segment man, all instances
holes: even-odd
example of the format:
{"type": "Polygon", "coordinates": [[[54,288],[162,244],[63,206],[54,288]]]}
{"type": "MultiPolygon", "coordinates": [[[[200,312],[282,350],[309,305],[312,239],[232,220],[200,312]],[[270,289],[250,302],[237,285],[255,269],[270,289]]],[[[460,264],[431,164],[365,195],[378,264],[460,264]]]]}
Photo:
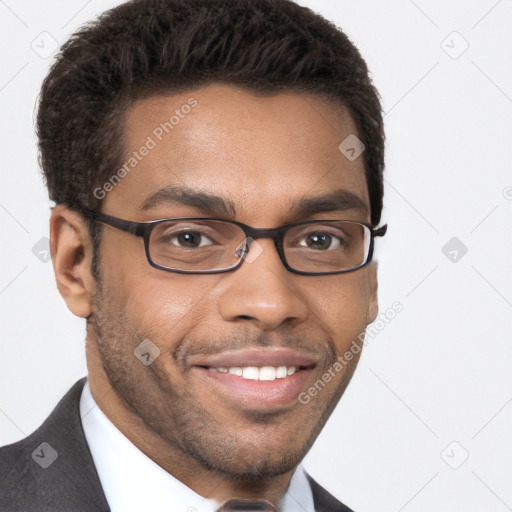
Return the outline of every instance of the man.
{"type": "Polygon", "coordinates": [[[372,260],[375,237],[384,235],[386,227],[377,228],[382,211],[384,135],[379,100],[360,54],[341,31],[312,11],[285,0],[136,0],[112,9],[74,35],[64,46],[42,87],[37,123],[41,161],[51,199],[55,202],[50,221],[52,259],[59,291],[72,313],[87,320],[87,377],[77,382],[41,427],[27,439],[0,449],[1,510],[148,510],[199,511],[213,510],[350,511],[304,472],[300,464],[330,416],[354,373],[361,352],[365,328],[378,314],[376,262],[372,260]]]}

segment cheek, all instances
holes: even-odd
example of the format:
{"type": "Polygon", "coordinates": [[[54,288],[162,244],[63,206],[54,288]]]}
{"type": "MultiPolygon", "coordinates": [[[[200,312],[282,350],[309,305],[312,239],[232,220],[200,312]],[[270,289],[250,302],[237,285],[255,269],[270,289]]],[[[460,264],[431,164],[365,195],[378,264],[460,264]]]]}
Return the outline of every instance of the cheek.
{"type": "Polygon", "coordinates": [[[172,320],[182,318],[192,311],[194,304],[198,302],[204,292],[201,286],[195,286],[193,281],[189,277],[178,274],[166,272],[152,267],[147,260],[142,239],[132,237],[128,240],[119,241],[117,233],[109,234],[111,239],[105,244],[105,249],[102,254],[102,266],[104,270],[103,281],[111,296],[116,296],[125,304],[127,317],[135,323],[144,324],[151,322],[158,322],[162,319],[172,320]]]}
{"type": "Polygon", "coordinates": [[[367,314],[371,295],[366,280],[361,278],[354,273],[343,275],[333,283],[316,288],[311,304],[315,304],[314,313],[324,329],[327,329],[339,348],[343,348],[351,343],[366,327],[367,314]]]}
{"type": "Polygon", "coordinates": [[[190,276],[168,273],[151,268],[142,275],[133,274],[125,279],[123,285],[126,295],[126,312],[132,324],[156,343],[163,346],[169,346],[173,341],[182,337],[194,326],[207,316],[205,309],[208,294],[214,287],[218,280],[218,276],[200,276],[198,282],[193,281],[190,276]]]}

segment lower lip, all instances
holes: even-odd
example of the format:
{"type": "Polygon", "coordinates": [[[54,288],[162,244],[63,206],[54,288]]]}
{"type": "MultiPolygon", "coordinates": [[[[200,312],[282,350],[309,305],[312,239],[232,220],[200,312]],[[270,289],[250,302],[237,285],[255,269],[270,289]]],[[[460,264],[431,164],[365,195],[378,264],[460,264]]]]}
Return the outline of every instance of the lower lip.
{"type": "Polygon", "coordinates": [[[302,369],[290,376],[270,381],[266,381],[246,379],[232,374],[212,371],[202,367],[193,367],[191,370],[196,372],[198,376],[206,380],[208,385],[219,386],[223,388],[225,396],[227,390],[228,395],[241,402],[259,407],[284,406],[296,400],[300,392],[304,389],[309,378],[314,368],[302,369]]]}

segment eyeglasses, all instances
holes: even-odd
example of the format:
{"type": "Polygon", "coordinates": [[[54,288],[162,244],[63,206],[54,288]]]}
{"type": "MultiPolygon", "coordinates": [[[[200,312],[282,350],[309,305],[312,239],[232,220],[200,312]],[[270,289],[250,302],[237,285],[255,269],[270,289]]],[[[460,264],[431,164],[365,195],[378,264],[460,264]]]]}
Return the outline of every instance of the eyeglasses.
{"type": "Polygon", "coordinates": [[[143,238],[148,261],[151,266],[165,271],[188,274],[212,274],[232,271],[240,267],[248,255],[252,242],[259,238],[271,238],[285,268],[293,273],[303,275],[327,275],[351,272],[365,266],[372,260],[375,237],[384,236],[387,230],[387,224],[375,230],[366,224],[345,220],[309,220],[292,223],[269,229],[252,227],[239,222],[212,218],[186,217],[156,220],[147,222],[132,222],[91,210],[78,210],[87,218],[101,222],[123,231],[143,238]]]}

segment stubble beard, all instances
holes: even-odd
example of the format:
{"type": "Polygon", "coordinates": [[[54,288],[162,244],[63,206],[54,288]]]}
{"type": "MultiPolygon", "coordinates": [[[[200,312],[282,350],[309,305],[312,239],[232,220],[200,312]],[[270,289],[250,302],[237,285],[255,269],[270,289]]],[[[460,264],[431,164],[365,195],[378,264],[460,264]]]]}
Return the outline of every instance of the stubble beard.
{"type": "Polygon", "coordinates": [[[317,418],[306,435],[301,431],[302,425],[298,423],[289,425],[285,432],[289,433],[288,439],[277,439],[273,446],[254,446],[239,429],[227,430],[225,425],[198,402],[176,378],[170,379],[167,373],[163,374],[159,365],[154,363],[146,367],[135,356],[133,350],[147,337],[134,326],[126,313],[126,301],[121,296],[108,300],[109,294],[103,292],[101,284],[95,290],[93,298],[94,311],[88,319],[88,342],[97,343],[105,375],[121,401],[169,446],[169,454],[178,454],[182,460],[192,459],[206,469],[220,475],[226,480],[244,482],[268,480],[293,470],[302,460],[313,444],[346,388],[357,365],[358,359],[352,360],[346,368],[342,379],[327,401],[311,400],[309,414],[317,418]],[[295,436],[298,441],[292,442],[295,436]]]}

